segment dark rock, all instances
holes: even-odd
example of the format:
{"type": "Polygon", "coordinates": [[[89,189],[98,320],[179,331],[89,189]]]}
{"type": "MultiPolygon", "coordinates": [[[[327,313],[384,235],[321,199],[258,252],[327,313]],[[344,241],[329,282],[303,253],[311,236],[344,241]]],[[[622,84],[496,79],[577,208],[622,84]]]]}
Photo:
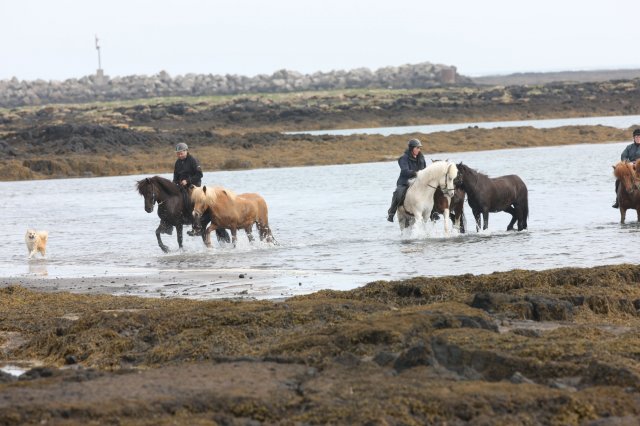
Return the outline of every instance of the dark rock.
{"type": "Polygon", "coordinates": [[[349,367],[355,367],[361,364],[361,360],[357,356],[349,352],[347,352],[334,357],[333,361],[339,364],[349,367]]]}
{"type": "Polygon", "coordinates": [[[3,371],[0,371],[0,384],[3,383],[9,383],[13,382],[17,380],[17,377],[11,374],[7,373],[3,371]]]}
{"type": "Polygon", "coordinates": [[[393,368],[399,372],[411,368],[418,366],[429,366],[433,364],[432,355],[430,348],[423,345],[419,345],[410,348],[407,350],[401,353],[394,363],[393,368]]]}
{"type": "Polygon", "coordinates": [[[45,378],[54,376],[58,371],[54,369],[46,367],[36,367],[29,370],[20,376],[18,380],[33,380],[41,378],[45,378]]]}
{"type": "Polygon", "coordinates": [[[556,299],[547,298],[540,296],[527,296],[525,299],[532,304],[533,310],[533,320],[538,321],[562,321],[571,320],[573,317],[573,305],[567,301],[556,299]]]}
{"type": "Polygon", "coordinates": [[[377,364],[381,366],[385,366],[388,365],[395,360],[396,360],[397,356],[397,355],[389,352],[383,351],[381,351],[374,356],[373,361],[377,364]]]}

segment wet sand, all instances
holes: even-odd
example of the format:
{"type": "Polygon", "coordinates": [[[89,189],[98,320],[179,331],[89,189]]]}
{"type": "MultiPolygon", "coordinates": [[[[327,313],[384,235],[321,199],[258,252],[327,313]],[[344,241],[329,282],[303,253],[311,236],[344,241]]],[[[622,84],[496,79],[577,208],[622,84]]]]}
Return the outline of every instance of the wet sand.
{"type": "Polygon", "coordinates": [[[199,300],[222,299],[253,300],[277,300],[310,292],[308,285],[293,271],[277,271],[248,269],[224,270],[207,269],[205,270],[176,270],[132,275],[92,276],[75,278],[38,276],[20,277],[0,277],[0,287],[19,285],[34,291],[49,292],[67,292],[81,294],[131,295],[145,297],[179,297],[199,300]],[[171,289],[173,286],[180,287],[180,291],[171,289]]]}

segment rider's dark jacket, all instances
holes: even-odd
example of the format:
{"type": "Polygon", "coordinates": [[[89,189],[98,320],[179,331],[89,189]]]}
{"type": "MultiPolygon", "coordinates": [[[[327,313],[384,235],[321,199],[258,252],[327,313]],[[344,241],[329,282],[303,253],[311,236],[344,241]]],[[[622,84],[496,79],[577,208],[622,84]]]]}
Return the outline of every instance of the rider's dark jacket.
{"type": "Polygon", "coordinates": [[[627,161],[634,162],[638,159],[640,158],[640,145],[639,145],[634,142],[627,146],[624,150],[621,155],[621,161],[627,161]]]}
{"type": "Polygon", "coordinates": [[[203,175],[202,170],[196,158],[187,153],[185,160],[177,159],[174,166],[173,182],[178,184],[183,180],[187,180],[187,185],[192,184],[196,186],[200,186],[203,175]]]}
{"type": "Polygon", "coordinates": [[[398,163],[401,169],[399,179],[398,177],[397,184],[398,186],[402,185],[407,186],[410,178],[415,177],[417,171],[421,170],[426,168],[426,162],[424,157],[422,153],[418,153],[417,157],[415,159],[411,154],[411,148],[408,148],[402,156],[398,158],[398,163]]]}

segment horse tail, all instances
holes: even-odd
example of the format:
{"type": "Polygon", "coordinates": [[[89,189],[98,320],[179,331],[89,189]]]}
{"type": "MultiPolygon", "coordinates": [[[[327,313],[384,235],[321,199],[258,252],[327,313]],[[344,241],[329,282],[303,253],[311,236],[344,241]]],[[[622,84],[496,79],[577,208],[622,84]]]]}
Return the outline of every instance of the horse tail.
{"type": "Polygon", "coordinates": [[[528,190],[526,186],[523,181],[523,194],[521,202],[522,209],[522,213],[523,229],[527,229],[527,221],[529,217],[528,198],[528,190]]]}
{"type": "Polygon", "coordinates": [[[268,207],[266,201],[260,195],[256,194],[257,196],[258,214],[256,220],[256,225],[259,229],[260,235],[261,240],[266,239],[266,241],[273,244],[278,245],[278,243],[273,236],[272,232],[269,225],[268,214],[268,207]]]}

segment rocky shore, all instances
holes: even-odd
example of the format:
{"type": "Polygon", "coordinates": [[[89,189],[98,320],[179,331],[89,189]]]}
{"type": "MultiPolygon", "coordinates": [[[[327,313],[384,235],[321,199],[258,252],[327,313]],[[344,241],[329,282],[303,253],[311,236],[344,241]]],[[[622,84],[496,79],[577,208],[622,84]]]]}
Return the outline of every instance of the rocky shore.
{"type": "Polygon", "coordinates": [[[100,102],[162,97],[223,95],[247,93],[279,93],[326,90],[338,90],[362,88],[370,89],[389,88],[399,89],[406,88],[424,88],[459,84],[471,84],[471,80],[458,74],[454,66],[426,63],[410,64],[397,67],[384,67],[373,71],[367,68],[304,74],[289,70],[279,70],[270,75],[245,76],[241,75],[217,75],[189,74],[173,77],[164,71],[152,76],[137,75],[110,78],[102,72],[77,79],[70,79],[63,81],[21,81],[16,78],[9,80],[0,80],[0,107],[35,106],[57,103],[100,102]]]}
{"type": "Polygon", "coordinates": [[[37,362],[37,366],[18,377],[0,373],[0,424],[385,424],[632,425],[640,417],[640,338],[640,266],[622,265],[582,269],[566,268],[537,272],[519,270],[480,276],[471,275],[376,282],[348,292],[325,291],[280,301],[197,301],[90,295],[28,290],[18,282],[0,289],[0,358],[4,363],[37,362]]]}

